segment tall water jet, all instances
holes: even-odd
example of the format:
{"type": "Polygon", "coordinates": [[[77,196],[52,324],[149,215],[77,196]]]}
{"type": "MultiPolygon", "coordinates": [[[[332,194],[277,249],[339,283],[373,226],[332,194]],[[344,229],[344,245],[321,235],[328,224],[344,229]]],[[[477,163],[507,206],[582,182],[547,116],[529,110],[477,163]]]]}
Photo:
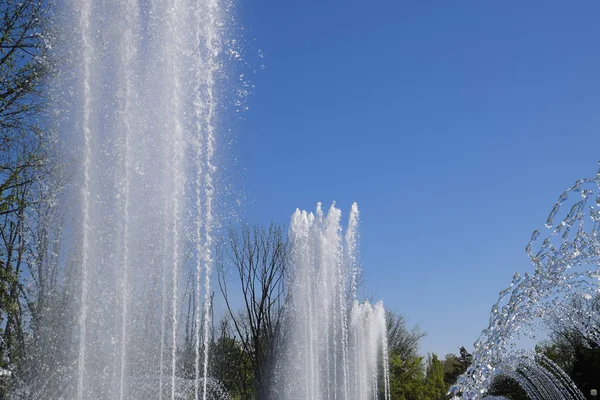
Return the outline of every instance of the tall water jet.
{"type": "Polygon", "coordinates": [[[319,202],[316,215],[298,210],[293,214],[290,229],[291,256],[290,297],[288,308],[289,327],[285,355],[282,365],[287,377],[284,381],[283,398],[326,399],[377,399],[381,392],[385,399],[390,399],[387,354],[387,338],[385,312],[382,304],[359,303],[356,297],[358,206],[353,204],[345,237],[342,236],[341,211],[333,205],[324,215],[319,202]]]}
{"type": "MultiPolygon", "coordinates": [[[[215,129],[225,7],[217,0],[79,0],[59,2],[57,11],[60,34],[56,52],[68,56],[63,73],[57,73],[52,86],[57,99],[58,128],[64,143],[62,157],[71,163],[70,183],[63,196],[70,205],[67,231],[72,241],[61,256],[69,289],[71,323],[62,333],[71,338],[71,350],[62,363],[50,367],[60,372],[61,377],[53,377],[55,390],[48,398],[87,399],[130,399],[141,398],[176,399],[185,396],[206,399],[213,385],[208,377],[208,347],[210,316],[210,287],[212,238],[215,222],[215,129]],[[182,342],[193,343],[193,362],[186,364],[182,359],[182,342]],[[184,332],[182,326],[184,313],[193,314],[193,324],[184,332]]],[[[35,398],[45,398],[40,391],[35,398]]]]}

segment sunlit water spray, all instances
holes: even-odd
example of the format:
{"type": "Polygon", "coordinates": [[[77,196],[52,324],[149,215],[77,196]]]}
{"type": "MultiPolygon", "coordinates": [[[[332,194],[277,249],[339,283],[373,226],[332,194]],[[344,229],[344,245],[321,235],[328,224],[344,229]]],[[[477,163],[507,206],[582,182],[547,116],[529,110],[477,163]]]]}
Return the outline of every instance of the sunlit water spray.
{"type": "Polygon", "coordinates": [[[285,377],[282,390],[284,399],[353,399],[360,400],[384,398],[389,399],[389,384],[385,311],[382,304],[359,303],[356,298],[357,261],[358,211],[356,204],[352,206],[345,238],[342,234],[341,211],[333,206],[325,216],[319,203],[315,214],[297,210],[292,217],[290,232],[291,255],[290,300],[287,312],[290,322],[284,359],[281,364],[285,377]]]}
{"type": "Polygon", "coordinates": [[[558,319],[565,326],[575,329],[596,345],[600,345],[600,336],[597,328],[600,324],[600,315],[598,305],[600,270],[600,173],[595,177],[579,180],[570,188],[560,195],[546,222],[546,236],[541,240],[541,231],[535,231],[526,249],[535,268],[533,274],[515,275],[510,286],[501,292],[498,302],[492,307],[489,325],[476,342],[472,365],[451,390],[454,395],[462,394],[462,398],[473,399],[483,398],[496,375],[507,375],[518,381],[531,399],[584,399],[583,395],[566,374],[552,362],[538,354],[519,351],[514,345],[515,338],[528,337],[537,340],[540,322],[558,319]]]}
{"type": "Polygon", "coordinates": [[[155,398],[160,399],[206,399],[216,386],[208,377],[208,360],[212,255],[215,199],[215,126],[225,8],[218,0],[80,0],[58,2],[61,18],[59,52],[68,56],[69,73],[58,74],[52,88],[63,99],[67,99],[68,107],[60,112],[59,126],[64,143],[64,159],[73,159],[72,185],[74,201],[70,210],[73,221],[70,231],[76,240],[63,258],[72,269],[73,334],[76,349],[71,359],[51,367],[66,372],[68,379],[58,384],[65,398],[78,400],[155,398]],[[185,312],[193,315],[194,362],[188,367],[181,361],[182,325],[185,312]],[[195,282],[192,294],[184,289],[187,280],[195,282]]]}

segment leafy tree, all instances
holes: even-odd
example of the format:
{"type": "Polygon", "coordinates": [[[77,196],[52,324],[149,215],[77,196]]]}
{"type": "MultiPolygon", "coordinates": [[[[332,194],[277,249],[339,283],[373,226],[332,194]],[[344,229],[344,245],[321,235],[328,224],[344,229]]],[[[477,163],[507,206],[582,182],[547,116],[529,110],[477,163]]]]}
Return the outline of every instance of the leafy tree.
{"type": "Polygon", "coordinates": [[[446,356],[444,363],[444,380],[448,386],[453,385],[457,380],[459,376],[466,372],[468,368],[473,362],[473,358],[471,354],[465,349],[467,348],[461,346],[459,349],[459,353],[458,357],[454,355],[450,354],[446,356]]]}
{"type": "Polygon", "coordinates": [[[390,368],[390,390],[391,398],[397,400],[425,400],[425,390],[423,364],[422,365],[423,357],[413,357],[403,360],[398,354],[392,353],[389,360],[390,368]]]}
{"type": "Polygon", "coordinates": [[[219,336],[215,342],[211,345],[210,355],[211,361],[210,363],[211,375],[222,383],[234,399],[248,400],[253,398],[254,377],[252,364],[249,355],[245,353],[240,342],[235,339],[232,334],[229,326],[230,320],[225,317],[221,322],[221,331],[219,336]]]}
{"type": "Polygon", "coordinates": [[[457,355],[450,353],[445,356],[445,358],[442,362],[444,373],[444,380],[445,384],[449,387],[454,384],[456,379],[454,378],[455,371],[458,367],[457,355]]]}
{"type": "Polygon", "coordinates": [[[398,355],[401,359],[406,360],[417,357],[419,353],[419,344],[421,339],[426,336],[426,333],[422,331],[418,325],[411,328],[408,327],[407,319],[402,315],[393,311],[386,311],[386,320],[389,352],[398,355]]]}
{"type": "Polygon", "coordinates": [[[388,342],[390,377],[390,391],[393,399],[416,400],[425,399],[425,389],[423,359],[419,354],[419,345],[420,341],[425,335],[417,325],[409,329],[406,318],[402,315],[392,311],[387,311],[386,316],[388,342]]]}
{"type": "Polygon", "coordinates": [[[504,375],[497,375],[493,380],[487,392],[487,396],[502,396],[508,399],[515,400],[528,400],[530,399],[526,392],[516,380],[508,376],[504,375]]]}
{"type": "Polygon", "coordinates": [[[438,359],[436,354],[432,354],[428,356],[425,378],[425,391],[428,400],[446,400],[447,387],[444,381],[444,368],[442,362],[438,359]]]}

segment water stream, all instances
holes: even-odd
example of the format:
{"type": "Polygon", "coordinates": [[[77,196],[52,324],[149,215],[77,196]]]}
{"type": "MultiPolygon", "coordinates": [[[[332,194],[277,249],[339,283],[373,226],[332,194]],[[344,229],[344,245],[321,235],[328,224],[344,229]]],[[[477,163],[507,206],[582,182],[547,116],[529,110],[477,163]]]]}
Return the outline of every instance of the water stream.
{"type": "Polygon", "coordinates": [[[60,368],[69,369],[73,384],[65,384],[65,397],[76,399],[135,399],[140,380],[156,379],[158,399],[179,399],[180,377],[190,373],[181,369],[180,346],[183,339],[182,315],[189,312],[187,298],[193,296],[194,317],[193,342],[195,347],[192,378],[195,386],[193,399],[206,398],[208,390],[208,349],[210,314],[210,284],[214,219],[215,134],[218,79],[225,10],[218,0],[146,0],[79,0],[59,2],[58,11],[65,23],[61,28],[60,53],[69,55],[69,72],[55,78],[54,90],[69,100],[60,123],[65,159],[72,158],[74,173],[71,197],[77,206],[71,210],[72,223],[70,229],[76,239],[65,257],[74,266],[72,272],[75,329],[76,357],[60,368]],[[192,295],[184,288],[192,274],[194,283],[192,295]]]}
{"type": "Polygon", "coordinates": [[[359,302],[356,295],[358,266],[357,261],[358,220],[359,214],[357,204],[352,205],[345,236],[341,224],[341,211],[333,205],[325,215],[319,202],[315,214],[297,210],[292,217],[290,229],[292,275],[290,279],[290,294],[289,309],[290,325],[286,351],[282,366],[285,375],[283,392],[286,399],[299,398],[318,400],[347,399],[365,400],[369,399],[390,398],[387,352],[387,337],[385,313],[382,303],[359,302]]]}
{"type": "Polygon", "coordinates": [[[522,353],[515,345],[515,340],[523,336],[537,341],[541,326],[554,320],[581,333],[592,342],[600,346],[600,336],[597,328],[600,323],[600,315],[597,307],[585,305],[598,300],[600,290],[600,173],[593,177],[579,180],[570,188],[560,195],[547,220],[544,238],[541,231],[535,231],[526,249],[534,267],[533,273],[527,273],[522,276],[515,274],[509,287],[501,292],[497,303],[492,307],[489,326],[481,334],[475,345],[473,364],[450,391],[456,395],[462,393],[463,398],[476,399],[484,396],[494,377],[509,370],[528,378],[523,387],[531,398],[583,399],[583,395],[566,374],[557,366],[534,352],[522,353]]]}

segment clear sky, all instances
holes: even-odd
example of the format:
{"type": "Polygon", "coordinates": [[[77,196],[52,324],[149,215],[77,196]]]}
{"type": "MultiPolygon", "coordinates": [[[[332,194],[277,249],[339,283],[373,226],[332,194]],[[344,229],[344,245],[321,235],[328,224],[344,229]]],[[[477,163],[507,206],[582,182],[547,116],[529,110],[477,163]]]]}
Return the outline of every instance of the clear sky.
{"type": "Polygon", "coordinates": [[[361,210],[361,256],[368,293],[406,316],[429,334],[422,342],[422,352],[434,351],[442,356],[465,344],[469,349],[487,323],[489,312],[500,290],[509,285],[513,273],[533,270],[524,250],[532,231],[542,227],[558,195],[577,179],[595,174],[600,156],[600,2],[533,1],[529,2],[471,1],[384,1],[326,0],[314,1],[238,0],[237,22],[244,32],[244,50],[252,61],[266,66],[248,79],[256,86],[247,101],[249,108],[234,125],[239,169],[245,177],[240,189],[246,198],[244,219],[250,222],[287,222],[296,207],[313,210],[318,200],[328,206],[334,199],[347,216],[351,203],[357,201],[361,210]],[[265,57],[258,62],[258,49],[265,57]]]}

